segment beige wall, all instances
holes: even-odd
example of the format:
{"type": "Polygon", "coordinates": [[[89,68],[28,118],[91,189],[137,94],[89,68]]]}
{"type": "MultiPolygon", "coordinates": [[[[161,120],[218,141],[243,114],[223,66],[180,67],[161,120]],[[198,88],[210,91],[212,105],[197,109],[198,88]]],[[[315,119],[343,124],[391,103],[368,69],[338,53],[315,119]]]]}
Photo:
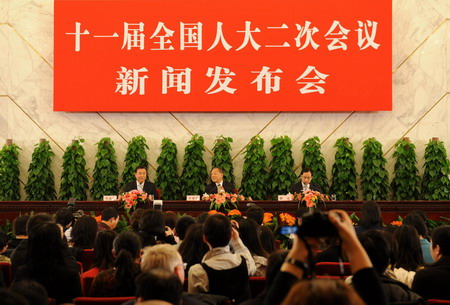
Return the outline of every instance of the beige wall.
{"type": "MultiPolygon", "coordinates": [[[[337,138],[347,135],[356,148],[359,171],[362,155],[362,141],[369,137],[375,137],[383,144],[391,173],[394,163],[392,158],[393,146],[398,139],[408,135],[416,145],[420,168],[423,163],[424,144],[432,137],[440,137],[449,149],[449,106],[450,68],[448,64],[450,53],[450,2],[446,0],[393,0],[393,112],[325,113],[209,113],[58,113],[52,111],[53,75],[53,0],[0,0],[0,143],[11,137],[21,148],[21,181],[25,182],[33,148],[40,138],[49,138],[56,155],[53,166],[56,177],[60,177],[63,151],[73,138],[84,138],[88,165],[91,174],[95,160],[95,144],[100,138],[108,136],[114,139],[119,160],[123,160],[128,141],[135,135],[146,136],[150,149],[148,156],[151,163],[155,167],[162,137],[171,137],[178,146],[180,165],[183,157],[184,148],[192,133],[198,133],[204,136],[207,149],[204,158],[209,166],[211,159],[211,151],[215,137],[222,134],[234,138],[232,154],[235,158],[235,173],[240,183],[243,159],[240,153],[252,136],[259,133],[266,141],[266,149],[268,153],[270,140],[274,136],[287,135],[292,138],[294,155],[297,165],[301,159],[300,147],[304,140],[316,135],[323,141],[323,152],[327,161],[327,170],[330,175],[335,153],[333,146],[337,138]]],[[[123,164],[119,162],[119,171],[123,170],[123,164]]]]}

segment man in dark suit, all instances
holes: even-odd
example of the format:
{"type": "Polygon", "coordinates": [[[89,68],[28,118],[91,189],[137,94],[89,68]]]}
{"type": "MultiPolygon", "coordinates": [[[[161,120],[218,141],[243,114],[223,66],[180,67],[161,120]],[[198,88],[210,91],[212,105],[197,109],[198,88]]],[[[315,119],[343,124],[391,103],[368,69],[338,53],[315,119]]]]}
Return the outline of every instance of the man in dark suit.
{"type": "Polygon", "coordinates": [[[149,181],[146,181],[147,177],[147,171],[145,166],[138,166],[135,170],[135,174],[136,180],[126,184],[123,190],[124,192],[128,192],[134,190],[141,190],[148,194],[146,195],[151,195],[155,198],[157,195],[155,184],[149,181]]]}
{"type": "Polygon", "coordinates": [[[212,183],[208,184],[205,189],[205,193],[210,194],[214,194],[222,192],[233,193],[235,188],[234,184],[231,183],[226,181],[223,181],[223,170],[220,168],[216,167],[211,170],[211,177],[212,183]]]}
{"type": "Polygon", "coordinates": [[[304,191],[309,190],[317,191],[321,193],[322,193],[322,189],[320,185],[317,184],[312,182],[313,176],[311,169],[307,168],[303,168],[300,174],[301,181],[291,185],[290,189],[290,193],[294,194],[295,193],[300,193],[304,191]]]}

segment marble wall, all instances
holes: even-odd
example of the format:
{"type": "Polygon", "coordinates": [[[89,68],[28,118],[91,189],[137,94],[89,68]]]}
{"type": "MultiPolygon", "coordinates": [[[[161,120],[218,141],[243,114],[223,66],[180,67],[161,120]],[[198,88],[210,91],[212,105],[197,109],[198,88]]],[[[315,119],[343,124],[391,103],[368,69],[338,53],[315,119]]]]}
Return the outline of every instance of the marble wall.
{"type": "MultiPolygon", "coordinates": [[[[327,113],[229,113],[223,114],[187,113],[61,113],[52,111],[53,92],[53,0],[0,0],[0,142],[11,137],[22,149],[20,157],[22,187],[27,179],[27,171],[34,145],[42,138],[49,138],[56,155],[53,166],[56,177],[60,177],[63,151],[73,138],[84,138],[88,166],[91,174],[95,161],[95,144],[101,137],[111,137],[115,143],[119,161],[123,161],[128,141],[135,135],[146,136],[150,149],[147,155],[154,168],[163,136],[172,138],[178,147],[180,165],[182,161],[184,148],[191,135],[197,133],[204,136],[207,150],[203,158],[209,165],[212,158],[211,151],[215,138],[221,134],[234,138],[233,151],[237,181],[240,182],[243,160],[241,152],[253,135],[260,134],[266,141],[266,150],[269,158],[269,142],[274,136],[287,135],[292,137],[294,156],[298,166],[301,159],[300,145],[309,137],[318,136],[322,141],[329,174],[334,160],[334,143],[339,137],[348,136],[355,147],[359,167],[362,159],[362,142],[369,137],[375,137],[383,144],[390,173],[393,168],[393,146],[398,139],[407,136],[416,144],[420,168],[425,146],[431,137],[440,137],[450,149],[449,126],[450,48],[450,2],[446,0],[393,0],[393,110],[389,112],[327,113]]],[[[119,170],[123,170],[123,164],[119,163],[119,170]]],[[[153,170],[150,178],[156,178],[153,170]]]]}

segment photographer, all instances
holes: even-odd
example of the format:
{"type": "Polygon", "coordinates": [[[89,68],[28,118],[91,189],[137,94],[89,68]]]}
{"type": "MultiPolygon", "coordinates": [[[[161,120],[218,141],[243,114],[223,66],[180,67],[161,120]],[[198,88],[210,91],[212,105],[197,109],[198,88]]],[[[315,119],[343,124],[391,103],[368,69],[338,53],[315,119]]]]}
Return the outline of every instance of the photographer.
{"type": "Polygon", "coordinates": [[[311,234],[317,237],[308,237],[302,232],[301,237],[295,235],[293,246],[284,262],[280,271],[269,290],[267,297],[264,304],[281,304],[286,295],[285,304],[288,300],[293,304],[298,304],[302,301],[305,302],[301,304],[316,304],[321,302],[325,303],[332,298],[337,305],[341,299],[342,303],[353,304],[361,304],[361,299],[368,305],[381,305],[388,304],[382,287],[379,279],[366,252],[357,238],[355,230],[349,217],[345,211],[339,210],[332,210],[328,215],[327,221],[333,225],[336,229],[341,241],[343,251],[348,257],[351,264],[351,269],[353,276],[354,291],[352,288],[338,291],[341,285],[337,282],[333,287],[329,287],[333,280],[322,281],[314,279],[308,282],[302,281],[298,284],[294,286],[298,281],[306,278],[310,271],[311,254],[319,244],[319,240],[317,234],[311,234]],[[302,292],[302,300],[294,296],[301,290],[302,292]]]}

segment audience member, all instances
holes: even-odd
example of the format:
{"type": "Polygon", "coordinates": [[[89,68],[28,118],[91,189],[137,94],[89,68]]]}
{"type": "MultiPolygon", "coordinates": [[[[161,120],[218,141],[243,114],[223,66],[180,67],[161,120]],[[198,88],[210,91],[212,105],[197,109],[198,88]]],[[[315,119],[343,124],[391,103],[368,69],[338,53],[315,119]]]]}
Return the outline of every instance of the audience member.
{"type": "Polygon", "coordinates": [[[272,231],[269,227],[265,226],[260,226],[261,234],[260,233],[260,238],[261,244],[263,248],[269,255],[273,253],[273,252],[277,250],[276,240],[274,235],[272,231]]]}
{"type": "Polygon", "coordinates": [[[135,294],[135,289],[134,278],[141,272],[138,264],[140,257],[141,241],[138,235],[133,232],[123,232],[114,239],[113,246],[113,253],[115,257],[114,267],[108,269],[98,274],[92,283],[90,295],[93,297],[108,297],[131,296],[135,294]]]}
{"type": "Polygon", "coordinates": [[[139,233],[142,239],[142,246],[151,246],[156,244],[165,243],[175,244],[174,236],[166,236],[166,229],[164,217],[162,212],[157,210],[146,210],[142,215],[140,219],[139,226],[139,233]]]}
{"type": "Polygon", "coordinates": [[[373,201],[367,201],[362,204],[361,209],[361,213],[359,222],[355,229],[358,234],[363,232],[366,230],[374,229],[383,230],[383,222],[382,218],[381,211],[377,203],[373,201]]]}
{"type": "Polygon", "coordinates": [[[11,263],[11,259],[8,257],[4,255],[8,248],[9,239],[7,235],[1,231],[0,232],[0,262],[2,262],[11,263]]]}
{"type": "Polygon", "coordinates": [[[246,212],[247,219],[251,219],[255,221],[258,225],[262,225],[263,224],[264,216],[264,209],[258,206],[251,206],[246,212]]]}
{"type": "Polygon", "coordinates": [[[185,239],[187,230],[191,225],[195,224],[195,220],[192,216],[186,215],[184,216],[182,216],[178,221],[175,227],[174,233],[178,238],[180,243],[185,239]]]}
{"type": "Polygon", "coordinates": [[[339,262],[341,261],[348,262],[348,259],[343,252],[341,248],[341,246],[340,239],[331,237],[332,238],[325,238],[325,248],[317,254],[315,258],[315,262],[339,262]]]}
{"type": "Polygon", "coordinates": [[[171,211],[164,212],[164,217],[166,226],[170,228],[172,230],[174,230],[178,221],[178,218],[176,214],[175,213],[171,211]]]}
{"type": "Polygon", "coordinates": [[[79,273],[67,258],[66,245],[62,238],[62,233],[60,228],[55,222],[44,221],[36,224],[29,233],[26,256],[26,264],[18,268],[15,275],[14,282],[18,282],[22,280],[34,280],[43,285],[46,289],[49,297],[55,299],[57,304],[72,302],[72,299],[82,295],[79,273]]]}
{"type": "Polygon", "coordinates": [[[416,229],[410,225],[401,225],[394,234],[398,244],[398,252],[397,259],[394,266],[394,273],[397,279],[407,285],[411,288],[412,282],[417,271],[424,267],[424,263],[419,236],[416,229]]]}
{"type": "Polygon", "coordinates": [[[426,225],[422,217],[418,214],[410,214],[403,220],[403,224],[405,224],[412,225],[417,231],[418,232],[422,250],[423,257],[426,264],[430,264],[434,263],[434,261],[431,255],[431,251],[430,250],[431,246],[430,242],[426,239],[428,236],[428,230],[426,225]]]}
{"type": "Polygon", "coordinates": [[[188,274],[188,292],[206,292],[219,295],[224,295],[239,303],[249,298],[250,296],[248,277],[256,272],[256,267],[250,252],[245,246],[239,236],[239,232],[231,226],[230,220],[226,217],[220,214],[215,214],[208,217],[203,226],[204,241],[207,243],[210,250],[204,256],[201,264],[197,264],[191,267],[188,274]],[[234,253],[231,252],[230,246],[234,249],[234,253]]]}
{"type": "Polygon", "coordinates": [[[206,220],[209,215],[208,213],[203,213],[199,215],[196,218],[196,222],[200,224],[203,224],[206,220]]]}
{"type": "Polygon", "coordinates": [[[81,254],[83,250],[88,249],[93,249],[96,236],[97,232],[97,222],[93,217],[85,215],[79,218],[74,225],[71,234],[71,241],[70,243],[72,255],[79,261],[81,258],[81,254]]]}
{"type": "Polygon", "coordinates": [[[16,217],[13,221],[13,230],[14,238],[11,239],[9,243],[9,249],[11,250],[16,248],[22,240],[27,239],[26,226],[26,224],[29,218],[29,215],[23,215],[16,217]]]}
{"type": "Polygon", "coordinates": [[[139,223],[140,219],[145,211],[145,209],[141,208],[136,208],[138,209],[134,210],[132,214],[131,213],[130,225],[133,232],[138,233],[139,233],[139,223]]]}
{"type": "Polygon", "coordinates": [[[432,232],[431,255],[436,262],[422,270],[418,271],[415,277],[411,288],[425,299],[441,299],[450,300],[450,291],[449,287],[450,279],[450,226],[447,225],[438,227],[432,232]]]}
{"type": "Polygon", "coordinates": [[[42,285],[35,281],[21,281],[19,282],[15,282],[10,288],[11,291],[16,293],[22,296],[32,305],[49,305],[47,290],[42,285]]]}
{"type": "Polygon", "coordinates": [[[146,305],[154,305],[158,304],[165,305],[178,305],[182,304],[181,297],[183,290],[182,284],[177,276],[170,272],[164,269],[154,269],[149,272],[141,273],[136,279],[136,290],[137,304],[146,305]]]}
{"type": "Polygon", "coordinates": [[[257,222],[252,219],[242,219],[238,221],[239,227],[239,231],[240,237],[244,244],[250,252],[255,263],[256,268],[256,272],[250,276],[265,276],[266,272],[268,254],[262,246],[260,239],[261,232],[260,227],[257,222]]]}
{"type": "Polygon", "coordinates": [[[98,231],[107,230],[114,230],[116,227],[119,221],[119,214],[117,210],[114,208],[110,207],[104,209],[101,214],[101,219],[102,219],[98,224],[98,231]]]}
{"type": "Polygon", "coordinates": [[[114,267],[114,257],[112,253],[113,247],[113,242],[117,235],[113,230],[108,230],[98,231],[94,245],[94,253],[93,268],[83,273],[81,276],[82,279],[86,277],[94,277],[100,272],[108,269],[114,267]]]}
{"type": "Polygon", "coordinates": [[[69,240],[70,242],[71,234],[71,228],[74,222],[73,211],[73,209],[69,208],[61,208],[59,209],[58,209],[55,215],[55,222],[60,225],[62,226],[64,232],[68,231],[69,229],[68,235],[68,239],[65,233],[68,242],[69,240]]]}
{"type": "Polygon", "coordinates": [[[194,224],[189,227],[186,233],[185,239],[183,241],[180,245],[178,249],[182,257],[184,262],[187,264],[186,269],[187,273],[191,267],[196,264],[201,264],[202,259],[209,249],[206,243],[204,243],[203,236],[203,224],[194,224]]]}
{"type": "Polygon", "coordinates": [[[5,288],[0,288],[0,295],[1,305],[35,305],[33,304],[29,303],[24,297],[19,294],[5,288]]]}

